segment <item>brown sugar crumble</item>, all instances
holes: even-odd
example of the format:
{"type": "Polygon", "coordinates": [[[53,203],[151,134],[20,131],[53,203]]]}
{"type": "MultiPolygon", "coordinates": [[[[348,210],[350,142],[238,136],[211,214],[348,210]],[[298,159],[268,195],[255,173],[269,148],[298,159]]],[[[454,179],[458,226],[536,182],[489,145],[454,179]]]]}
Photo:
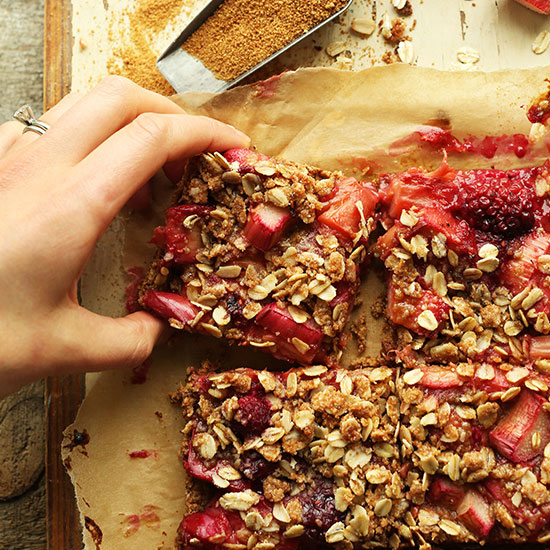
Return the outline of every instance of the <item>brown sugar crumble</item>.
{"type": "Polygon", "coordinates": [[[182,12],[189,13],[194,0],[135,0],[129,7],[124,9],[122,14],[128,18],[128,32],[121,35],[120,22],[120,14],[111,19],[109,27],[109,39],[112,44],[116,44],[107,63],[108,73],[124,76],[128,78],[145,88],[164,95],[171,95],[175,93],[173,89],[156,67],[156,62],[159,52],[155,51],[152,45],[154,37],[163,31],[169,25],[174,23],[176,19],[182,12]]]}
{"type": "Polygon", "coordinates": [[[223,80],[232,80],[268,57],[344,7],[348,0],[226,0],[210,18],[182,45],[183,49],[197,58],[219,78],[223,80]]]}

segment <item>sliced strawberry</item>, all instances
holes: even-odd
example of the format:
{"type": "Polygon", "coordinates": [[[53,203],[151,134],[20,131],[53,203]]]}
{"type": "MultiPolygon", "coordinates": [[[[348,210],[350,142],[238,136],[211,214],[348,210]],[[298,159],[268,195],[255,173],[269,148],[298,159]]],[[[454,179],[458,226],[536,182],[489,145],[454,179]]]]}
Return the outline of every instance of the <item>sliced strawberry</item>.
{"type": "Polygon", "coordinates": [[[516,506],[512,501],[512,496],[502,480],[490,479],[484,482],[483,486],[486,492],[496,501],[502,503],[517,522],[535,533],[547,524],[550,519],[550,507],[546,504],[539,507],[527,499],[523,498],[520,505],[516,506]]]}
{"type": "Polygon", "coordinates": [[[495,522],[492,511],[489,505],[477,490],[469,490],[458,506],[457,511],[458,516],[462,522],[480,538],[487,537],[495,522]]]}
{"type": "Polygon", "coordinates": [[[374,213],[378,200],[378,193],[372,184],[364,182],[359,182],[352,178],[347,178],[336,183],[335,189],[330,198],[326,203],[323,213],[317,218],[319,222],[324,224],[334,229],[348,237],[354,238],[360,229],[361,215],[357,205],[359,202],[362,208],[365,220],[368,220],[374,213]]]}
{"type": "Polygon", "coordinates": [[[426,207],[432,207],[437,203],[443,208],[453,203],[456,195],[456,188],[448,185],[448,181],[455,172],[449,171],[444,178],[439,178],[437,172],[434,176],[413,167],[406,173],[381,177],[381,195],[383,203],[387,206],[389,216],[394,219],[399,219],[401,212],[414,206],[419,209],[426,207]]]}
{"type": "Polygon", "coordinates": [[[522,244],[510,260],[506,261],[501,268],[501,280],[505,286],[511,289],[514,293],[518,293],[526,287],[534,275],[537,268],[537,260],[539,256],[547,253],[550,247],[550,234],[542,230],[538,230],[529,235],[523,240],[522,244]]]}
{"type": "Polygon", "coordinates": [[[546,15],[550,14],[550,0],[516,0],[517,2],[530,9],[540,14],[546,15]]]}
{"type": "Polygon", "coordinates": [[[443,506],[452,510],[456,510],[459,504],[465,496],[465,492],[463,488],[444,477],[436,476],[432,482],[428,496],[429,500],[434,503],[443,506]]]}
{"type": "Polygon", "coordinates": [[[249,173],[256,173],[254,166],[258,161],[264,161],[269,160],[270,157],[260,153],[246,149],[232,149],[225,152],[224,156],[229,163],[237,162],[239,165],[238,171],[242,174],[249,173]]]}
{"type": "Polygon", "coordinates": [[[550,359],[550,334],[545,336],[540,336],[534,337],[530,339],[529,351],[529,355],[531,359],[535,360],[540,359],[550,359]]]}
{"type": "Polygon", "coordinates": [[[419,213],[419,221],[414,227],[414,231],[418,233],[427,233],[430,235],[441,233],[446,237],[447,246],[459,252],[470,253],[475,253],[477,249],[475,235],[464,220],[460,220],[447,211],[437,208],[426,207],[419,213]]]}
{"type": "Polygon", "coordinates": [[[430,365],[421,369],[424,373],[422,378],[419,383],[422,386],[432,389],[447,389],[457,387],[462,385],[462,381],[456,372],[447,368],[430,365]]]}
{"type": "Polygon", "coordinates": [[[161,292],[149,289],[144,295],[141,300],[143,306],[154,311],[162,317],[166,319],[175,319],[185,324],[187,324],[195,318],[198,312],[198,308],[194,306],[185,296],[166,292],[161,292]]]}
{"type": "Polygon", "coordinates": [[[261,203],[251,208],[248,215],[248,220],[244,230],[244,235],[252,245],[264,252],[268,250],[278,242],[292,221],[292,217],[288,209],[277,207],[269,204],[261,203]]]}
{"type": "Polygon", "coordinates": [[[212,209],[211,207],[198,205],[180,205],[168,209],[166,212],[166,225],[155,228],[153,237],[150,242],[156,245],[165,253],[161,261],[162,265],[182,264],[189,263],[194,261],[198,250],[203,247],[199,226],[194,225],[190,228],[184,227],[183,222],[190,216],[194,215],[205,218],[212,209]]]}
{"type": "Polygon", "coordinates": [[[541,454],[545,447],[550,441],[550,417],[543,407],[546,400],[541,396],[524,388],[515,402],[505,415],[491,431],[489,435],[491,442],[502,455],[516,463],[528,463],[541,454]],[[535,448],[533,445],[533,437],[536,432],[540,435],[540,442],[535,448]]]}

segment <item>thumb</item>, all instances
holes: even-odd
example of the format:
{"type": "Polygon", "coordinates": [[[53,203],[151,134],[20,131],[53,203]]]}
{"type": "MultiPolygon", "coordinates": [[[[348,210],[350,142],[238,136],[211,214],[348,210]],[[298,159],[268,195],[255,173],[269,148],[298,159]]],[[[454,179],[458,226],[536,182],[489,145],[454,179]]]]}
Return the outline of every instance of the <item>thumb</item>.
{"type": "Polygon", "coordinates": [[[58,359],[52,358],[53,362],[57,363],[56,374],[106,370],[118,368],[138,366],[149,357],[155,345],[166,338],[170,331],[165,322],[144,311],[140,311],[120,318],[112,318],[99,315],[79,306],[73,313],[63,336],[64,341],[62,346],[65,350],[58,359]]]}

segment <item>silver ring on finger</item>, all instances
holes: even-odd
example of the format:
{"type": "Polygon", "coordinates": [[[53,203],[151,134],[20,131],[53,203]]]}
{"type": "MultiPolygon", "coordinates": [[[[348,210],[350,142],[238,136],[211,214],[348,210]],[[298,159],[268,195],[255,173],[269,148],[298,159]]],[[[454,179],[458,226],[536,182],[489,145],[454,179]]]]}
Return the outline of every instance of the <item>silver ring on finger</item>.
{"type": "Polygon", "coordinates": [[[25,104],[16,111],[13,116],[14,119],[20,122],[24,125],[23,133],[30,131],[34,132],[42,136],[50,127],[48,124],[39,120],[35,119],[33,112],[31,108],[28,104],[25,104]]]}

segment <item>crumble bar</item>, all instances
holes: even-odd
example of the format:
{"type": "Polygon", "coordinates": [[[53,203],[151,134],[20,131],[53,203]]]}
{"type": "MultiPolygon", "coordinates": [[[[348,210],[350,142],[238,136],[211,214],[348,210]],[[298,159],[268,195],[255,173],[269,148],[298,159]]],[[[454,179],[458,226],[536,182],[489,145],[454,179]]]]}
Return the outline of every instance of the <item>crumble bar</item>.
{"type": "Polygon", "coordinates": [[[221,154],[206,154],[191,160],[177,191],[175,205],[166,211],[166,225],[156,229],[152,240],[159,248],[158,256],[140,289],[140,305],[169,320],[173,327],[207,334],[241,344],[261,348],[279,358],[306,364],[317,362],[334,364],[344,344],[343,328],[349,317],[359,285],[359,269],[366,257],[365,246],[375,223],[373,218],[379,196],[372,185],[344,177],[338,172],[330,172],[263,155],[249,150],[237,149],[221,154]]]}
{"type": "Polygon", "coordinates": [[[470,362],[444,366],[432,365],[405,371],[398,381],[398,391],[401,404],[400,429],[401,459],[406,466],[407,498],[411,503],[409,526],[421,543],[444,543],[518,541],[550,541],[550,405],[548,398],[549,377],[525,368],[504,363],[500,365],[470,362]]]}
{"type": "Polygon", "coordinates": [[[397,342],[401,354],[414,362],[418,357],[436,362],[461,361],[468,360],[523,363],[550,357],[550,224],[548,220],[550,179],[549,165],[511,170],[454,170],[444,163],[441,168],[431,173],[414,168],[405,173],[382,176],[380,194],[386,232],[378,239],[375,249],[388,270],[388,317],[397,327],[397,342]]]}
{"type": "Polygon", "coordinates": [[[396,370],[384,367],[355,370],[328,369],[323,366],[313,366],[280,373],[242,369],[216,374],[209,372],[192,374],[188,382],[173,398],[181,402],[187,423],[182,451],[184,465],[191,478],[202,481],[200,486],[192,485],[188,502],[201,504],[188,507],[178,532],[178,548],[196,547],[213,549],[250,550],[295,549],[310,544],[346,548],[399,546],[403,533],[393,527],[405,511],[406,505],[397,458],[396,435],[399,409],[395,388],[396,370]]]}

